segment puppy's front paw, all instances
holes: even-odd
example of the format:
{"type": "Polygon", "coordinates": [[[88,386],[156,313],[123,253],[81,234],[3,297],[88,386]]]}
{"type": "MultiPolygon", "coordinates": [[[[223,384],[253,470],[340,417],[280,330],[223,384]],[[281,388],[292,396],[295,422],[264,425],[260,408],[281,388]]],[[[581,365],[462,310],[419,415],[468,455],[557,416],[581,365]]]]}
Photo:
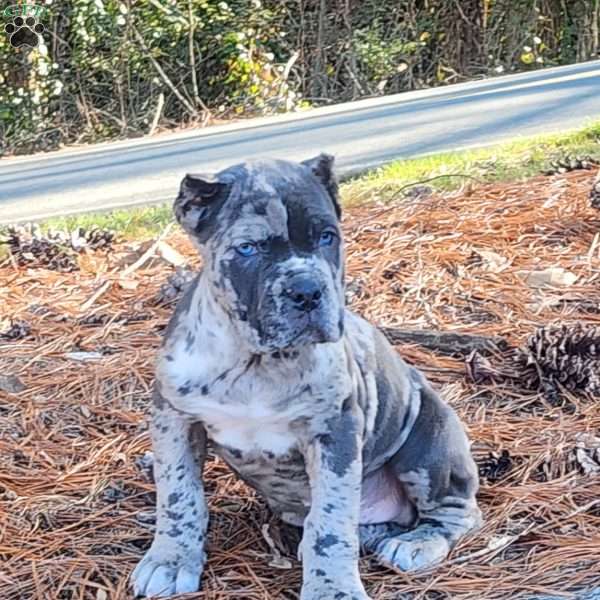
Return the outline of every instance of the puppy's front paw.
{"type": "Polygon", "coordinates": [[[436,536],[419,538],[408,534],[388,538],[380,543],[376,553],[381,562],[387,566],[405,572],[424,570],[440,563],[445,559],[450,550],[449,542],[442,536],[436,536]]]}
{"type": "Polygon", "coordinates": [[[304,584],[301,593],[300,600],[371,600],[360,581],[354,583],[338,581],[329,578],[326,576],[316,578],[313,582],[304,584]]]}
{"type": "Polygon", "coordinates": [[[181,552],[175,553],[162,552],[157,549],[151,548],[132,572],[131,580],[135,597],[151,596],[156,597],[164,597],[176,594],[194,592],[199,590],[204,561],[201,555],[194,557],[182,556],[181,552]]]}

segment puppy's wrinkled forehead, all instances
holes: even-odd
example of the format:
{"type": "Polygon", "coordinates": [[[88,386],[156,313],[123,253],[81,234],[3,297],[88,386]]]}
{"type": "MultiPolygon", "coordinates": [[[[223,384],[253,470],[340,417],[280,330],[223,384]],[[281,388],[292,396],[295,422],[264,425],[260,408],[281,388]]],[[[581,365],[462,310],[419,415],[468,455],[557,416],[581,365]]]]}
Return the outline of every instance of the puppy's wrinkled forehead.
{"type": "Polygon", "coordinates": [[[224,179],[232,178],[232,187],[230,200],[224,208],[224,217],[234,233],[244,234],[244,230],[259,228],[269,230],[262,232],[285,240],[289,239],[292,228],[306,226],[313,219],[335,219],[335,210],[332,202],[323,186],[310,169],[301,164],[270,160],[256,160],[228,169],[221,174],[224,179]]]}
{"type": "Polygon", "coordinates": [[[219,237],[268,236],[288,240],[293,234],[307,236],[309,228],[323,224],[335,223],[340,215],[337,193],[337,185],[332,169],[333,157],[322,154],[312,159],[299,163],[280,160],[254,160],[233,166],[211,176],[189,175],[184,178],[179,195],[175,203],[175,212],[179,221],[185,229],[202,244],[215,234],[219,237]]]}

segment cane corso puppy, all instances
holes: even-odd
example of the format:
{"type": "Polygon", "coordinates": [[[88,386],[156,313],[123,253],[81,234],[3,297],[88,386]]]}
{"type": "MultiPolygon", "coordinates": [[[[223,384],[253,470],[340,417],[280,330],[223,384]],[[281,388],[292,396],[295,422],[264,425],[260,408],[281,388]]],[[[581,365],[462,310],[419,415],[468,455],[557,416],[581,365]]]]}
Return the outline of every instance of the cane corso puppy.
{"type": "Polygon", "coordinates": [[[204,267],[179,304],[167,330],[158,363],[151,430],[155,457],[154,471],[157,488],[157,525],[154,541],[131,577],[137,595],[165,596],[198,590],[205,561],[206,530],[209,518],[201,474],[208,440],[236,474],[258,491],[283,522],[304,527],[299,551],[303,564],[302,600],[366,600],[358,569],[359,547],[374,554],[382,563],[400,571],[423,570],[442,562],[459,538],[479,525],[481,515],[476,503],[477,473],[465,431],[453,410],[442,401],[419,371],[405,363],[376,328],[344,307],[344,254],[337,186],[332,169],[333,157],[323,154],[301,163],[256,160],[230,167],[212,176],[186,175],[174,206],[177,219],[200,250],[204,267]]]}

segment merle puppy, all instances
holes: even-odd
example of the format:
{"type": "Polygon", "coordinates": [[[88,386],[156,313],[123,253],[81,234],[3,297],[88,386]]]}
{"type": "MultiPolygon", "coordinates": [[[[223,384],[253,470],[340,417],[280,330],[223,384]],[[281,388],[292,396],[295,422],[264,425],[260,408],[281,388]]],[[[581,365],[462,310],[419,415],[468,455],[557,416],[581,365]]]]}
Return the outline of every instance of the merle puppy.
{"type": "Polygon", "coordinates": [[[154,449],[157,492],[157,528],[153,543],[131,577],[137,595],[161,596],[198,590],[206,558],[204,550],[209,517],[201,477],[207,441],[241,478],[258,491],[284,522],[304,527],[300,551],[303,563],[302,600],[367,600],[358,569],[359,546],[374,554],[384,564],[402,571],[425,569],[442,562],[458,539],[481,523],[476,501],[477,475],[465,432],[454,411],[441,400],[418,370],[406,364],[376,329],[344,306],[344,255],[337,187],[332,170],[333,157],[323,154],[305,162],[253,161],[228,168],[212,176],[186,175],[174,206],[177,219],[199,248],[205,267],[179,304],[169,326],[159,357],[151,429],[154,449]]]}

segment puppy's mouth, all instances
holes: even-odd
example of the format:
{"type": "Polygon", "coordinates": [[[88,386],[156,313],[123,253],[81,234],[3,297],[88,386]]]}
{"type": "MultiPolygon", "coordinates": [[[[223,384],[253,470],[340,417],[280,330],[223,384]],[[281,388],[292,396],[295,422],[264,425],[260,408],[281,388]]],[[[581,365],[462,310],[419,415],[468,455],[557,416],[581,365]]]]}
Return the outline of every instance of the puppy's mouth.
{"type": "Polygon", "coordinates": [[[304,346],[317,344],[332,343],[339,341],[343,334],[343,321],[341,317],[337,324],[328,321],[318,314],[310,313],[295,317],[293,326],[288,331],[287,335],[281,335],[283,332],[273,338],[265,340],[266,344],[276,350],[289,350],[304,346]]]}
{"type": "Polygon", "coordinates": [[[288,346],[291,347],[295,345],[300,345],[303,343],[325,343],[331,341],[328,336],[325,328],[318,323],[316,319],[311,318],[311,316],[307,315],[301,319],[306,321],[306,325],[298,331],[298,332],[289,342],[288,346]]]}

